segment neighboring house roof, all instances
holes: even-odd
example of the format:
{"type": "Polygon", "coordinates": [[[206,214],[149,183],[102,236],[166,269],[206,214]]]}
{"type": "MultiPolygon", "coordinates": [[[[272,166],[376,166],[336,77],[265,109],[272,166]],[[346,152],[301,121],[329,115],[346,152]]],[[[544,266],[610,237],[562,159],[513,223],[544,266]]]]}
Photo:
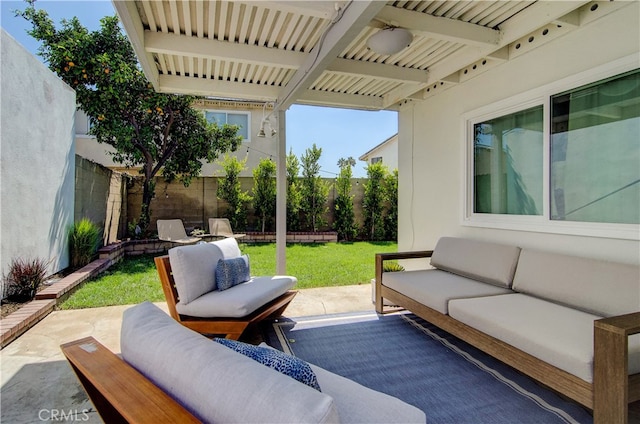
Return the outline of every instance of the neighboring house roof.
{"type": "Polygon", "coordinates": [[[383,148],[395,143],[397,145],[398,138],[398,134],[396,133],[360,156],[358,159],[362,161],[368,161],[371,157],[375,157],[377,152],[383,148]]]}

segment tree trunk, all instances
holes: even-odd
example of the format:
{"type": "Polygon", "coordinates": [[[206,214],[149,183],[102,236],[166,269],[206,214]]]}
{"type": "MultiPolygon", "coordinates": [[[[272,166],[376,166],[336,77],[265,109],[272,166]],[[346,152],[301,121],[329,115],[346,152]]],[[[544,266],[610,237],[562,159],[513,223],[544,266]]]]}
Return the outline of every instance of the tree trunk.
{"type": "Polygon", "coordinates": [[[155,192],[155,185],[152,178],[145,178],[143,184],[143,193],[142,200],[141,211],[138,224],[143,234],[147,234],[150,221],[151,211],[150,204],[154,196],[155,192]]]}

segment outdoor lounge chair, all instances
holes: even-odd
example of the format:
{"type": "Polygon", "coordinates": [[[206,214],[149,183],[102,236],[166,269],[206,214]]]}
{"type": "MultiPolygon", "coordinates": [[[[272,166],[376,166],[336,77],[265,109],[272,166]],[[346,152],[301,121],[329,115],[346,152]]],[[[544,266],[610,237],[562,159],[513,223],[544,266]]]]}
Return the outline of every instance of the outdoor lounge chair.
{"type": "Polygon", "coordinates": [[[250,276],[248,281],[237,282],[232,287],[225,289],[220,288],[222,281],[217,277],[223,277],[216,272],[219,262],[242,258],[237,242],[234,238],[226,238],[218,241],[187,246],[178,246],[169,250],[169,254],[155,258],[155,262],[167,303],[169,312],[174,319],[190,329],[206,335],[218,335],[237,340],[249,325],[268,319],[279,318],[298,292],[292,289],[298,281],[295,277],[279,275],[275,276],[250,276]]]}
{"type": "Polygon", "coordinates": [[[182,244],[194,244],[202,239],[198,237],[187,236],[182,220],[178,219],[170,219],[168,220],[157,220],[158,236],[160,240],[169,241],[182,244]]]}
{"type": "Polygon", "coordinates": [[[214,236],[221,237],[243,238],[246,234],[234,234],[229,221],[227,218],[209,218],[209,233],[214,236]]]}

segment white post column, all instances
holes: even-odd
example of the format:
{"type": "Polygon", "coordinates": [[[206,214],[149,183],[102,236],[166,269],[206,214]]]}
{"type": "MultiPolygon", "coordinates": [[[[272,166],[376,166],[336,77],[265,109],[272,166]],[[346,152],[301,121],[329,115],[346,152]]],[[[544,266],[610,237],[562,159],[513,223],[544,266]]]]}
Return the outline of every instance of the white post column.
{"type": "Polygon", "coordinates": [[[277,184],[276,213],[276,274],[281,275],[286,275],[286,235],[287,231],[286,224],[286,210],[287,184],[286,161],[286,111],[278,111],[277,122],[278,122],[277,145],[277,184]]]}

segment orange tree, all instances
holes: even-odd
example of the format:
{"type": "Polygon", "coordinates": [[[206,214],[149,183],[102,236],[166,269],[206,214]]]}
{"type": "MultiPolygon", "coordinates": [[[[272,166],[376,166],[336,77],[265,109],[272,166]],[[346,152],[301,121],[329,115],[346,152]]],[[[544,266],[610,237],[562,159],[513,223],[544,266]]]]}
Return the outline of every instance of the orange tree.
{"type": "Polygon", "coordinates": [[[91,134],[95,135],[98,142],[114,146],[113,160],[129,167],[140,167],[143,180],[142,209],[138,224],[146,234],[151,215],[150,204],[154,194],[154,176],[161,175],[169,181],[177,177],[187,186],[192,178],[199,175],[203,160],[212,161],[224,152],[237,149],[241,139],[235,126],[209,124],[202,113],[191,107],[194,97],[160,93],[156,93],[143,74],[130,43],[119,27],[117,16],[101,18],[101,30],[89,32],[76,17],[61,22],[61,29],[56,28],[46,11],[35,9],[34,0],[29,0],[26,10],[15,13],[33,24],[29,34],[41,43],[38,53],[61,79],[75,89],[78,106],[90,117],[91,134]]]}

